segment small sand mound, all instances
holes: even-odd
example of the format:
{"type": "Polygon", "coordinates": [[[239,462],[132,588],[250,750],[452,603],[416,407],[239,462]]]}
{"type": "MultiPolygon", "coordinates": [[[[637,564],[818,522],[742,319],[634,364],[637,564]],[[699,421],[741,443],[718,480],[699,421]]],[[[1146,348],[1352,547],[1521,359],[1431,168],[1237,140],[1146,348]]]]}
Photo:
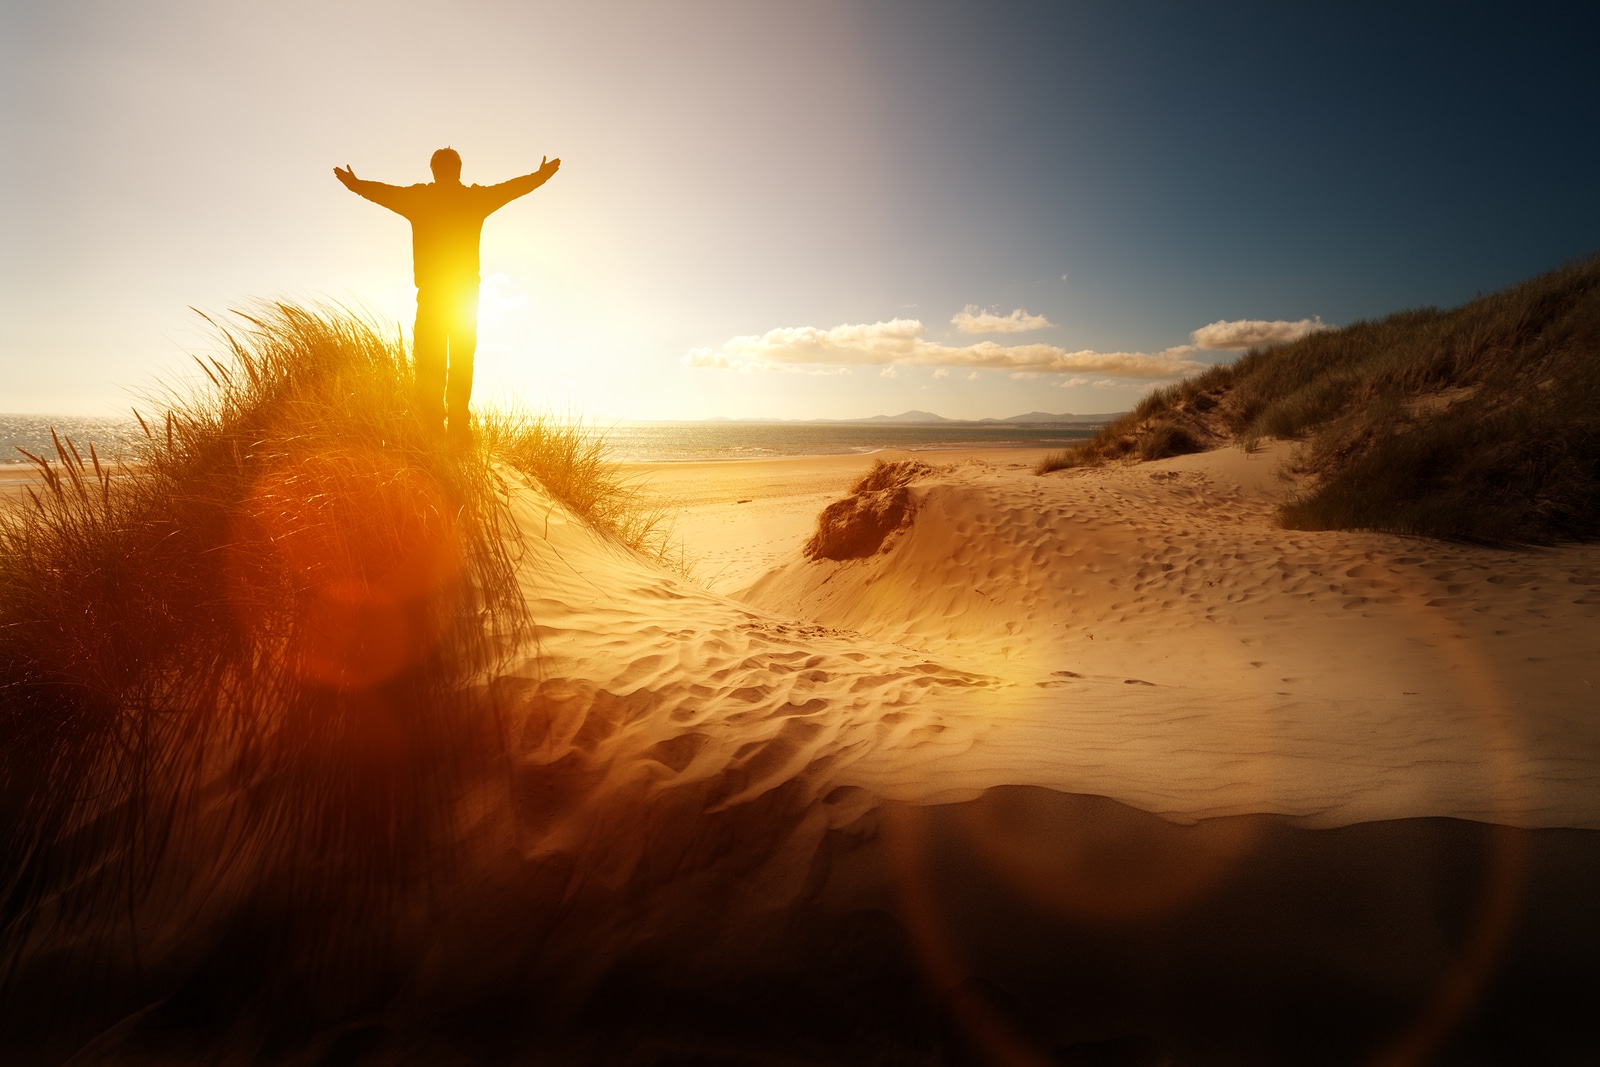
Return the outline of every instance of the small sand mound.
{"type": "Polygon", "coordinates": [[[852,495],[830,505],[819,515],[817,531],[803,548],[806,559],[846,560],[871,557],[881,551],[893,533],[911,524],[916,509],[907,486],[916,479],[935,472],[931,466],[914,460],[879,462],[850,488],[852,495]]]}

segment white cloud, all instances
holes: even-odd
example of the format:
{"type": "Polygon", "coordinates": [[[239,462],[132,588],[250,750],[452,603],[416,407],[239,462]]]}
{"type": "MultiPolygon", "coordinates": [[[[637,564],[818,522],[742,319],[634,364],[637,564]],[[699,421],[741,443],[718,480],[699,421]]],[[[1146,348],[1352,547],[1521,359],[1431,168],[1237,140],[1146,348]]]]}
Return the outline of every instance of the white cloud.
{"type": "Polygon", "coordinates": [[[1298,340],[1310,334],[1333,328],[1322,322],[1319,316],[1312,319],[1304,319],[1292,322],[1283,320],[1238,320],[1234,321],[1220,320],[1193,331],[1190,338],[1198,348],[1210,350],[1242,350],[1254,347],[1282,344],[1298,340]]]}
{"type": "Polygon", "coordinates": [[[1025,371],[1012,372],[1010,376],[1013,380],[1036,380],[1039,376],[1038,372],[1025,371]]]}
{"type": "MultiPolygon", "coordinates": [[[[692,350],[683,357],[684,364],[690,367],[736,371],[747,374],[758,370],[772,372],[797,373],[815,376],[849,376],[853,372],[848,366],[806,365],[787,364],[775,362],[755,362],[730,358],[722,353],[715,352],[708,348],[701,347],[692,350]]],[[[894,373],[884,373],[884,377],[895,377],[894,373]]]]}
{"type": "Polygon", "coordinates": [[[934,371],[932,377],[936,379],[941,379],[948,378],[950,374],[949,368],[940,367],[934,371]]]}
{"type": "Polygon", "coordinates": [[[1081,387],[1090,384],[1090,380],[1085,377],[1072,377],[1054,383],[1057,387],[1068,388],[1081,387]]]}
{"type": "Polygon", "coordinates": [[[702,368],[730,369],[733,365],[726,357],[705,347],[693,348],[683,359],[688,366],[702,368]]]}
{"type": "Polygon", "coordinates": [[[980,373],[975,370],[966,375],[966,380],[975,381],[980,378],[980,373]]]}
{"type": "Polygon", "coordinates": [[[975,305],[967,305],[963,311],[952,317],[951,322],[959,332],[973,334],[1023,332],[1047,328],[1053,325],[1044,315],[1032,315],[1023,309],[1018,308],[1003,316],[975,305]]]}
{"type": "Polygon", "coordinates": [[[880,373],[880,377],[892,379],[898,377],[898,368],[892,364],[885,367],[880,373]]]}
{"type": "Polygon", "coordinates": [[[1093,386],[1097,388],[1116,388],[1123,384],[1113,379],[1103,379],[1092,382],[1093,386]]]}
{"type": "Polygon", "coordinates": [[[989,340],[957,348],[925,339],[925,327],[919,320],[898,318],[887,322],[842,325],[826,330],[813,327],[779,328],[762,335],[740,335],[726,341],[719,352],[700,347],[683,358],[689,366],[722,369],[791,370],[806,366],[889,365],[989,369],[1054,374],[1110,375],[1138,379],[1170,378],[1200,370],[1206,365],[1191,358],[1197,351],[1194,346],[1179,346],[1156,353],[1075,351],[1040,343],[1006,346],[989,340]]]}

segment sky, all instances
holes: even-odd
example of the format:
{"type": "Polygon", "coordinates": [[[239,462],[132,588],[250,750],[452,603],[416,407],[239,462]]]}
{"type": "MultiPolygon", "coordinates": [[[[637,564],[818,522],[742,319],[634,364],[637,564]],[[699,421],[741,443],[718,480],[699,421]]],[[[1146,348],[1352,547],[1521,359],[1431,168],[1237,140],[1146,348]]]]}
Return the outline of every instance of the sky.
{"type": "Polygon", "coordinates": [[[957,418],[1126,410],[1147,390],[1259,344],[1416,306],[1451,306],[1600,249],[1600,68],[1591,55],[1600,17],[1570,5],[979,3],[883,0],[770,3],[304,2],[0,0],[0,412],[110,415],[191,374],[189,354],[219,351],[205,320],[264,299],[341,303],[408,330],[415,308],[406,220],[345,191],[332,167],[398,185],[426,181],[431,151],[449,144],[464,157],[463,180],[489,185],[561,158],[557,176],[486,222],[476,400],[598,419],[849,418],[919,409],[957,418]]]}

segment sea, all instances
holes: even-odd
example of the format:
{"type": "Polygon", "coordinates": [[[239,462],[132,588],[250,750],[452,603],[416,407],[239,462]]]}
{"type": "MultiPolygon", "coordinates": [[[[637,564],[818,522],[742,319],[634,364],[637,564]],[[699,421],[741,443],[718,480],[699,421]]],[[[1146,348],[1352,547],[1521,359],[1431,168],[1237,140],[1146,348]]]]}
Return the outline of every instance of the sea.
{"type": "Polygon", "coordinates": [[[617,461],[660,462],[774,458],[807,455],[868,454],[886,449],[929,450],[964,448],[1064,448],[1093,436],[1096,426],[1024,426],[956,424],[907,425],[887,424],[719,423],[625,424],[599,427],[617,461]]]}
{"type": "MultiPolygon", "coordinates": [[[[886,449],[931,450],[966,448],[1064,448],[1089,438],[1097,427],[1090,425],[1024,425],[952,423],[927,425],[800,423],[592,423],[592,428],[606,439],[613,459],[623,462],[681,462],[773,458],[808,455],[868,454],[886,449]]],[[[131,442],[143,432],[132,418],[0,414],[0,464],[27,463],[21,450],[51,459],[56,453],[51,428],[64,440],[69,438],[87,459],[90,441],[103,459],[117,459],[129,454],[131,442]]]]}
{"type": "Polygon", "coordinates": [[[117,459],[127,455],[135,435],[143,436],[137,422],[130,417],[49,416],[0,413],[0,465],[29,463],[22,450],[52,461],[56,456],[56,448],[51,432],[53,427],[66,447],[68,437],[87,461],[91,442],[100,459],[117,459]]]}

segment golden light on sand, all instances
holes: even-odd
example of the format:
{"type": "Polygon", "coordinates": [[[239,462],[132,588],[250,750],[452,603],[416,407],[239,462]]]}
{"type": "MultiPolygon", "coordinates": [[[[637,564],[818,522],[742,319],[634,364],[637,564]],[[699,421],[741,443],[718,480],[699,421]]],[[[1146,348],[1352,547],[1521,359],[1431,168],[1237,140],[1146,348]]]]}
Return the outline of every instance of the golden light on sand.
{"type": "MultiPolygon", "coordinates": [[[[1271,481],[1250,475],[1251,457],[1214,453],[1143,469],[1099,471],[1043,490],[1032,479],[961,467],[926,480],[916,524],[882,557],[774,570],[746,595],[757,603],[802,605],[809,617],[890,637],[971,669],[1016,681],[984,696],[978,743],[962,756],[929,755],[943,789],[1031,781],[1057,789],[1105,794],[1176,821],[1153,819],[1108,801],[1044,802],[1047,793],[996,788],[934,820],[922,806],[899,805],[885,821],[904,909],[934,983],[962,999],[965,1024],[1003,1062],[1043,1062],[992,1004],[962,985],[981,970],[957,932],[972,921],[964,885],[998,885],[1039,913],[1116,928],[1178,920],[1263,863],[1263,812],[1326,828],[1430,812],[1523,827],[1569,808],[1577,782],[1559,772],[1542,788],[1560,753],[1533,750],[1517,724],[1538,711],[1511,700],[1507,676],[1535,689],[1542,684],[1503,642],[1532,651],[1521,621],[1523,599],[1557,647],[1571,646],[1563,626],[1582,606],[1562,607],[1562,571],[1472,548],[1419,547],[1379,535],[1279,532],[1270,519],[1271,481]],[[952,862],[968,871],[952,883],[952,862]]],[[[1428,958],[1429,992],[1371,1063],[1424,1063],[1473,1012],[1497,967],[1518,911],[1527,860],[1523,835],[1506,829],[1489,833],[1483,853],[1463,870],[1464,930],[1428,958]]]]}
{"type": "MultiPolygon", "coordinates": [[[[145,429],[145,468],[124,478],[60,441],[23,522],[0,522],[1,569],[26,594],[0,618],[5,784],[23,800],[6,839],[31,865],[0,889],[0,904],[24,914],[17,973],[56,975],[60,946],[140,940],[128,987],[157,971],[238,974],[246,1006],[288,979],[333,1020],[300,1059],[330,1063],[346,1023],[375,1003],[392,1050],[425,1047],[435,1034],[409,1010],[500,990],[483,1021],[539,1053],[550,1036],[623,1033],[622,1056],[684,1037],[678,1007],[697,1012],[680,1058],[690,1061],[753,1014],[806,1041],[823,1012],[851,1048],[929,1050],[926,1062],[1184,1061],[1195,1050],[1336,1049],[1339,1062],[1419,1065],[1527,1012],[1541,1012],[1592,969],[1562,938],[1589,920],[1600,814],[1590,682],[1599,571],[1591,545],[1524,552],[1285,524],[1277,472],[1290,443],[1051,471],[1004,453],[872,465],[866,456],[680,471],[667,498],[691,522],[684,553],[719,570],[700,582],[656,543],[581,435],[479,411],[476,438],[449,442],[415,415],[412,360],[369,326],[279,306],[205,373],[220,395],[145,429]],[[51,910],[82,883],[98,909],[86,922],[51,910]],[[171,932],[192,899],[227,898],[197,906],[194,939],[171,932]]],[[[129,1048],[170,1021],[205,1014],[179,1002],[105,1031],[129,1048]]],[[[214,1040],[255,1038],[222,1012],[214,1040]]]]}

